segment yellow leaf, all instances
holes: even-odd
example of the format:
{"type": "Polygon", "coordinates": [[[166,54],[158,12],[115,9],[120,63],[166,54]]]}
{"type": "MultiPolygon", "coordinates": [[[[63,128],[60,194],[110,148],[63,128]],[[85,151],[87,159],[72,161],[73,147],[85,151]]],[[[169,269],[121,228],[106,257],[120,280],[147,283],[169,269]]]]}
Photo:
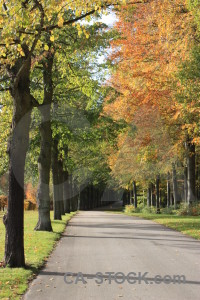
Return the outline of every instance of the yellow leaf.
{"type": "Polygon", "coordinates": [[[59,27],[63,27],[64,20],[62,16],[58,19],[58,25],[59,27]]]}
{"type": "Polygon", "coordinates": [[[52,36],[51,34],[50,39],[50,41],[54,42],[55,39],[53,34],[52,36]]]}
{"type": "Polygon", "coordinates": [[[46,44],[45,43],[44,50],[47,51],[49,50],[49,46],[46,44]]]}
{"type": "Polygon", "coordinates": [[[180,115],[180,111],[177,111],[175,115],[173,117],[174,120],[177,120],[180,115]]]}

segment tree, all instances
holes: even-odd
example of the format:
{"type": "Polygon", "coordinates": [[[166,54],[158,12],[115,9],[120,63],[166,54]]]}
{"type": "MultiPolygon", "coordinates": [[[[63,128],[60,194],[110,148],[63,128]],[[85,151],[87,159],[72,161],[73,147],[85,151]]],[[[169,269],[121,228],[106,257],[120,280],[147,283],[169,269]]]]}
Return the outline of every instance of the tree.
{"type": "Polygon", "coordinates": [[[110,163],[113,174],[119,180],[120,184],[126,185],[131,180],[138,180],[143,183],[146,188],[153,182],[160,171],[166,174],[171,170],[171,164],[183,160],[184,152],[183,139],[185,135],[181,127],[183,120],[179,123],[176,116],[179,105],[176,97],[178,88],[174,86],[175,74],[178,70],[181,61],[189,58],[189,45],[194,44],[194,37],[196,33],[194,26],[194,15],[189,8],[187,1],[170,1],[166,0],[162,2],[154,0],[130,7],[125,6],[118,12],[119,20],[117,28],[122,37],[113,42],[113,51],[111,57],[111,62],[114,66],[113,74],[108,84],[113,88],[105,103],[104,112],[116,120],[124,119],[135,131],[134,135],[129,134],[132,130],[123,135],[119,134],[119,150],[111,152],[110,163]]]}

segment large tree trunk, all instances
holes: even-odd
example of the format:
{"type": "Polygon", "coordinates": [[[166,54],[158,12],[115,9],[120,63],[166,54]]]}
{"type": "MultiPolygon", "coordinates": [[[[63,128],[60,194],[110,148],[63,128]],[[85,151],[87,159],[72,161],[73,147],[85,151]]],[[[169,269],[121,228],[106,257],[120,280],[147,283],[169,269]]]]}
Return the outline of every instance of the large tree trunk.
{"type": "Polygon", "coordinates": [[[190,204],[196,200],[196,197],[195,192],[196,194],[195,185],[196,187],[195,180],[196,182],[195,173],[195,145],[189,141],[186,143],[187,161],[187,198],[188,204],[190,204]]]}
{"type": "MultiPolygon", "coordinates": [[[[49,183],[50,179],[51,159],[51,147],[52,139],[51,126],[51,122],[47,121],[42,123],[40,128],[41,142],[40,151],[40,155],[38,161],[39,178],[39,182],[37,194],[38,211],[39,217],[38,222],[34,230],[43,231],[52,231],[50,216],[50,204],[49,183]]],[[[48,114],[50,118],[50,107],[43,107],[46,111],[45,116],[42,112],[42,119],[46,118],[48,114]]]]}
{"type": "Polygon", "coordinates": [[[52,69],[53,65],[53,57],[51,53],[49,55],[43,64],[43,73],[44,91],[44,95],[43,106],[39,107],[41,115],[40,135],[41,139],[40,144],[40,153],[38,161],[39,178],[39,182],[37,194],[37,198],[39,218],[35,230],[42,231],[52,231],[50,216],[50,204],[49,183],[50,179],[51,159],[52,136],[51,125],[51,106],[53,95],[52,69]]]}
{"type": "Polygon", "coordinates": [[[26,62],[19,60],[13,68],[12,73],[14,75],[15,79],[11,86],[11,94],[13,98],[13,105],[14,107],[12,123],[12,134],[8,145],[9,161],[9,181],[8,204],[8,209],[6,214],[3,219],[6,228],[5,249],[5,264],[14,267],[22,267],[25,265],[24,248],[24,174],[26,154],[28,149],[29,139],[29,131],[31,119],[32,99],[29,88],[30,84],[29,79],[31,60],[26,60],[26,62]]]}

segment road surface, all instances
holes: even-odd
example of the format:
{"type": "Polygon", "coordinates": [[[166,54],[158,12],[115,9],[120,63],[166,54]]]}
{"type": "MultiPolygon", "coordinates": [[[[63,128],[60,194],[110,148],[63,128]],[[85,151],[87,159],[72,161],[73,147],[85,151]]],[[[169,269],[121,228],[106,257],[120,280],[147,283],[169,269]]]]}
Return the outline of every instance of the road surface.
{"type": "Polygon", "coordinates": [[[59,300],[63,299],[76,300],[115,300],[119,299],[128,300],[136,299],[175,300],[200,300],[200,242],[150,221],[118,214],[108,213],[100,211],[90,211],[88,212],[80,212],[71,220],[55,250],[50,257],[46,266],[35,280],[31,283],[28,291],[23,298],[27,300],[59,300]],[[173,277],[177,275],[185,277],[173,277]],[[65,277],[66,272],[70,273],[65,277]]]}

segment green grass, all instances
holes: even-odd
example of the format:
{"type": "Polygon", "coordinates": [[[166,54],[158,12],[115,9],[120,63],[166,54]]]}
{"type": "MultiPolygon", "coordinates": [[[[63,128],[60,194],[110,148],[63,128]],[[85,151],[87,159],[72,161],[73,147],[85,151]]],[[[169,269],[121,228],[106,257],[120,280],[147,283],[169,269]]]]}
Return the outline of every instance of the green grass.
{"type": "MultiPolygon", "coordinates": [[[[113,211],[113,213],[122,214],[124,214],[130,216],[134,216],[154,221],[167,227],[183,233],[196,239],[200,240],[200,216],[181,216],[166,214],[161,214],[141,213],[125,213],[121,207],[121,211],[113,211]]],[[[110,213],[112,211],[106,211],[110,213]]]]}
{"type": "MultiPolygon", "coordinates": [[[[0,268],[0,299],[20,299],[22,294],[27,290],[28,284],[31,279],[37,274],[39,270],[44,264],[55,245],[56,242],[60,237],[65,228],[66,224],[71,218],[75,213],[67,214],[64,216],[62,221],[52,221],[53,232],[37,232],[33,230],[37,222],[38,215],[37,211],[25,211],[25,222],[24,231],[25,249],[26,269],[20,268],[0,268]]],[[[4,213],[0,212],[0,261],[3,261],[4,252],[5,232],[5,228],[2,221],[3,214],[4,213]]],[[[53,212],[51,212],[51,219],[53,219],[53,212]]]]}
{"type": "Polygon", "coordinates": [[[145,219],[151,220],[170,228],[192,237],[196,239],[200,240],[200,216],[180,216],[164,214],[159,214],[161,215],[155,214],[134,213],[130,215],[132,215],[144,218],[145,219]]]}

